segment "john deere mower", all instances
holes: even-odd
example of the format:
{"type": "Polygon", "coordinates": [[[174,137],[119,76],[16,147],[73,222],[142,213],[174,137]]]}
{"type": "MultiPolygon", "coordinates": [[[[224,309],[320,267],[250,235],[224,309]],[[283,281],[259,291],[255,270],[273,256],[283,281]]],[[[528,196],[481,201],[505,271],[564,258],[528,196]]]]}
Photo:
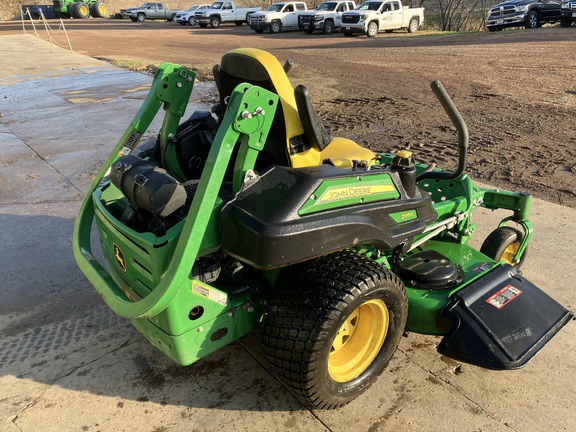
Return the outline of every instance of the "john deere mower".
{"type": "Polygon", "coordinates": [[[152,344],[180,365],[189,365],[260,327],[264,354],[274,375],[308,407],[337,408],[361,395],[385,369],[405,331],[444,336],[437,349],[443,355],[489,369],[514,369],[523,366],[570,320],[573,315],[519,273],[533,229],[528,218],[531,195],[477,187],[465,173],[469,133],[463,120],[439,81],[431,87],[458,132],[458,168],[452,171],[417,162],[410,151],[374,153],[345,138],[333,137],[322,125],[305,86],[292,87],[284,67],[269,53],[255,49],[236,49],[225,54],[213,71],[221,99],[213,111],[198,111],[182,122],[195,79],[194,71],[165,62],[157,71],[146,100],[96,176],[82,204],[74,231],[74,254],[80,268],[115,313],[128,319],[152,344]],[[480,207],[506,210],[506,216],[478,249],[467,245],[475,230],[470,215],[480,207]],[[162,106],[166,110],[158,137],[141,143],[141,138],[162,106]],[[95,259],[90,241],[92,225],[98,229],[104,263],[95,259]]]}

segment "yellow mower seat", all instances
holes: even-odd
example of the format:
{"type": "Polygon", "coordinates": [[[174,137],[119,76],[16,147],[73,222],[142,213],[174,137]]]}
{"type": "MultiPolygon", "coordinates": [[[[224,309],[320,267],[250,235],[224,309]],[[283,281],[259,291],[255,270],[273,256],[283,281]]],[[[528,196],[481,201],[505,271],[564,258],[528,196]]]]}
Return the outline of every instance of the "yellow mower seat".
{"type": "Polygon", "coordinates": [[[280,101],[267,142],[258,159],[257,167],[263,168],[271,164],[296,167],[317,166],[328,160],[337,167],[352,167],[354,160],[371,160],[376,155],[371,151],[346,138],[333,138],[322,126],[312,105],[306,87],[300,85],[294,90],[283,67],[273,55],[263,50],[251,48],[240,48],[227,52],[222,58],[221,65],[214,67],[215,80],[220,94],[221,104],[225,107],[226,99],[237,85],[244,82],[260,86],[279,95],[280,101]]]}

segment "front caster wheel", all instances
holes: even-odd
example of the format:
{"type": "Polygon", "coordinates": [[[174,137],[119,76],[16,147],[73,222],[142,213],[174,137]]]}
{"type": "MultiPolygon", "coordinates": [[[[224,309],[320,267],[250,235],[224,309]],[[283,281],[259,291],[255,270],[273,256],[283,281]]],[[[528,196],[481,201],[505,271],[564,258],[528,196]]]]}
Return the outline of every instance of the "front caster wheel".
{"type": "Polygon", "coordinates": [[[524,252],[518,262],[514,258],[520,247],[523,237],[523,233],[514,228],[506,226],[496,228],[492,233],[490,233],[484,241],[480,249],[480,252],[496,261],[504,260],[507,263],[518,268],[520,268],[524,261],[526,256],[526,249],[524,252]]]}
{"type": "Polygon", "coordinates": [[[407,301],[405,288],[397,277],[375,262],[364,257],[350,252],[340,252],[284,269],[278,284],[278,291],[270,301],[263,323],[263,350],[274,373],[291,391],[307,405],[314,408],[328,409],[337,408],[350,402],[364,392],[384,370],[396,350],[403,332],[407,317],[407,301]]]}

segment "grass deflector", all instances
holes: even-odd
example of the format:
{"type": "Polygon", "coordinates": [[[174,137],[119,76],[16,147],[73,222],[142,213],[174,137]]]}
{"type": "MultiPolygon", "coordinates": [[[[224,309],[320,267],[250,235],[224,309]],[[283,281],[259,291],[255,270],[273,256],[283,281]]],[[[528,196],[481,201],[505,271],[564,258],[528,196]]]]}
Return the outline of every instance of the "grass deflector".
{"type": "Polygon", "coordinates": [[[180,365],[189,365],[261,326],[263,351],[274,374],[307,405],[320,408],[338,408],[360,395],[383,373],[405,330],[444,336],[437,350],[446,356],[490,369],[513,369],[523,366],[573,315],[519,273],[533,229],[528,217],[531,195],[477,187],[465,173],[468,135],[464,121],[439,82],[432,82],[432,89],[458,131],[459,164],[455,172],[415,162],[410,151],[374,153],[345,138],[334,137],[322,126],[305,86],[293,88],[282,65],[271,54],[255,49],[237,49],[227,53],[213,70],[221,101],[212,111],[198,111],[182,122],[195,77],[190,69],[166,63],[159,68],[145,102],[95,178],[81,206],[74,233],[74,253],[80,268],[115,313],[127,318],[156,347],[180,365]],[[476,229],[469,217],[478,207],[507,210],[507,216],[477,250],[467,244],[476,229]],[[141,144],[140,139],[162,106],[166,112],[158,137],[141,144]],[[98,231],[105,261],[101,263],[93,257],[90,235],[94,223],[98,231]]]}

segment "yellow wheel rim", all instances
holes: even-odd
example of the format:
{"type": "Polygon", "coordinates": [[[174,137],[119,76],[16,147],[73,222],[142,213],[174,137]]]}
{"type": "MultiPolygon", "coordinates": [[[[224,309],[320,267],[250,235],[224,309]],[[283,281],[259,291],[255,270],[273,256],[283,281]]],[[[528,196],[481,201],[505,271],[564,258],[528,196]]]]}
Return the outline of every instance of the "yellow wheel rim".
{"type": "Polygon", "coordinates": [[[89,14],[89,10],[87,6],[85,4],[81,4],[79,8],[81,15],[85,16],[89,14]]]}
{"type": "Polygon", "coordinates": [[[389,312],[383,300],[370,300],[364,303],[351,314],[340,328],[333,342],[328,361],[328,370],[332,379],[337,382],[347,382],[357,377],[367,369],[374,360],[382,348],[387,334],[389,323],[389,312]]]}
{"type": "Polygon", "coordinates": [[[507,261],[505,262],[513,266],[517,264],[514,260],[514,258],[519,249],[520,245],[520,243],[516,242],[510,245],[506,248],[502,254],[502,255],[501,259],[507,261]]]}
{"type": "Polygon", "coordinates": [[[97,7],[99,7],[99,12],[101,16],[105,16],[107,14],[107,10],[105,5],[103,4],[101,4],[97,7]]]}

